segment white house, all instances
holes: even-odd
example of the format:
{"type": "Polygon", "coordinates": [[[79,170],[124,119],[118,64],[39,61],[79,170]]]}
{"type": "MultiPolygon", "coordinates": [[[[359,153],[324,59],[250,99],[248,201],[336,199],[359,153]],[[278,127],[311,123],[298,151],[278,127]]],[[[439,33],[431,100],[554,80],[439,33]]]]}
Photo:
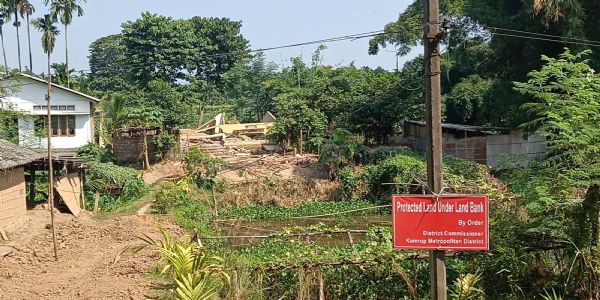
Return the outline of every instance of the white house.
{"type": "MultiPolygon", "coordinates": [[[[0,98],[0,105],[22,113],[24,117],[19,117],[18,123],[19,133],[19,145],[31,148],[47,148],[47,137],[44,130],[47,111],[47,81],[27,74],[21,74],[18,76],[6,79],[0,81],[0,87],[4,87],[7,94],[0,98]]],[[[61,149],[75,149],[93,141],[94,132],[93,119],[94,106],[100,100],[93,97],[56,84],[52,84],[51,104],[52,126],[52,148],[61,149]]]]}

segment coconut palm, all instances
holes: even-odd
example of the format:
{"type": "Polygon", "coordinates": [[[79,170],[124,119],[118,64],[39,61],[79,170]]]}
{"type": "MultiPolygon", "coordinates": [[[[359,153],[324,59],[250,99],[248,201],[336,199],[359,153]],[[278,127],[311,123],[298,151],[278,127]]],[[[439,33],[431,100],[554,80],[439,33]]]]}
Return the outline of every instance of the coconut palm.
{"type": "Polygon", "coordinates": [[[18,62],[18,66],[20,72],[22,69],[21,61],[20,40],[20,35],[19,30],[20,24],[18,14],[18,8],[17,8],[19,0],[5,0],[5,2],[9,7],[12,14],[14,14],[14,19],[13,26],[15,26],[16,30],[17,46],[18,62]]]}
{"type": "Polygon", "coordinates": [[[29,0],[18,0],[17,5],[17,9],[21,17],[26,19],[27,27],[28,51],[29,49],[29,68],[30,74],[33,74],[31,43],[30,28],[30,16],[35,12],[35,8],[31,3],[29,0]]]}
{"type": "Polygon", "coordinates": [[[47,122],[46,126],[48,133],[47,146],[49,163],[48,164],[48,176],[49,182],[48,201],[50,205],[52,228],[52,232],[54,248],[54,254],[56,260],[57,258],[57,249],[55,236],[54,215],[54,204],[53,189],[54,185],[53,180],[51,140],[52,133],[51,120],[51,93],[50,85],[51,87],[50,56],[53,51],[55,46],[56,36],[60,33],[55,24],[55,19],[48,14],[47,14],[42,18],[38,18],[32,21],[32,26],[42,33],[42,47],[47,56],[48,83],[47,106],[47,122]]]}
{"type": "MultiPolygon", "coordinates": [[[[65,36],[65,60],[66,68],[67,70],[69,65],[68,54],[68,32],[67,30],[73,19],[73,13],[76,12],[79,17],[83,15],[83,8],[78,4],[87,0],[45,0],[45,5],[49,5],[47,4],[50,3],[50,10],[51,14],[54,19],[59,19],[66,29],[64,30],[65,36]]],[[[66,86],[69,87],[69,77],[67,76],[66,86]]]]}
{"type": "Polygon", "coordinates": [[[3,27],[5,23],[10,21],[11,19],[11,15],[10,8],[5,1],[1,1],[3,2],[0,2],[0,40],[1,42],[4,61],[4,65],[6,69],[6,72],[8,72],[8,67],[6,53],[4,44],[3,27]]]}

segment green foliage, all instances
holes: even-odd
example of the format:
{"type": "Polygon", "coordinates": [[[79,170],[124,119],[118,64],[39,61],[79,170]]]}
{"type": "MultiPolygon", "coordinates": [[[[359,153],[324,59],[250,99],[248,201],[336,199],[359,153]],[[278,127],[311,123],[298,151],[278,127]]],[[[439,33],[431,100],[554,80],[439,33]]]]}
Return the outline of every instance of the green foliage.
{"type": "Polygon", "coordinates": [[[195,243],[175,240],[171,234],[159,228],[162,235],[162,240],[155,240],[147,235],[139,237],[145,244],[134,249],[135,251],[139,251],[149,244],[161,257],[161,262],[165,265],[160,274],[170,274],[172,280],[175,282],[174,293],[177,299],[186,300],[204,300],[213,299],[223,287],[230,284],[230,277],[226,272],[223,265],[223,258],[211,255],[207,248],[202,247],[195,243]]]}
{"type": "Polygon", "coordinates": [[[100,162],[104,163],[111,162],[115,162],[114,156],[107,150],[95,143],[88,143],[78,149],[77,156],[80,157],[89,162],[100,162]]]}
{"type": "Polygon", "coordinates": [[[318,146],[320,154],[319,157],[319,163],[325,165],[330,169],[330,178],[336,178],[339,169],[346,166],[366,161],[367,152],[365,146],[354,141],[351,136],[351,134],[348,130],[338,128],[333,131],[330,139],[319,139],[318,146]]]}
{"type": "Polygon", "coordinates": [[[183,204],[192,200],[190,188],[187,183],[185,178],[175,183],[167,183],[163,184],[158,192],[154,196],[154,200],[151,207],[157,212],[161,214],[165,214],[172,208],[183,204]]]}
{"type": "Polygon", "coordinates": [[[10,110],[3,108],[0,102],[0,139],[8,140],[13,143],[17,144],[19,143],[18,124],[18,119],[22,114],[18,112],[10,110]]]}
{"type": "Polygon", "coordinates": [[[219,158],[208,155],[204,153],[198,148],[190,148],[184,157],[183,161],[186,167],[188,175],[192,177],[198,188],[212,188],[218,183],[216,178],[219,172],[223,170],[227,162],[219,158]]]}
{"type": "MultiPolygon", "coordinates": [[[[238,208],[230,208],[224,211],[220,212],[219,217],[223,219],[242,219],[247,220],[270,219],[287,219],[293,217],[297,217],[318,215],[329,214],[338,212],[373,207],[371,203],[364,201],[329,201],[327,202],[314,202],[302,204],[298,206],[289,208],[272,205],[256,205],[238,208]]],[[[353,214],[354,215],[372,214],[375,210],[364,210],[353,214]]]]}
{"type": "Polygon", "coordinates": [[[450,299],[455,300],[480,300],[485,299],[484,295],[485,295],[484,291],[476,287],[480,283],[481,279],[481,274],[479,273],[471,274],[473,273],[469,273],[458,277],[451,287],[450,292],[450,299]]]}
{"type": "Polygon", "coordinates": [[[524,108],[533,116],[532,120],[522,126],[529,129],[547,138],[548,142],[547,159],[549,164],[559,170],[562,175],[574,185],[584,187],[590,184],[600,182],[600,125],[600,76],[588,65],[589,61],[584,58],[592,52],[587,51],[574,55],[568,49],[557,59],[542,56],[542,60],[547,63],[538,71],[529,72],[530,79],[524,83],[515,83],[515,89],[526,96],[532,97],[535,102],[526,104],[524,108]]]}
{"type": "Polygon", "coordinates": [[[103,211],[112,211],[144,196],[148,191],[148,187],[140,177],[138,171],[131,168],[119,166],[111,162],[104,163],[102,162],[93,162],[92,167],[87,173],[85,184],[87,205],[93,208],[94,198],[94,192],[100,192],[100,206],[103,211]]]}
{"type": "Polygon", "coordinates": [[[163,131],[159,133],[160,134],[154,136],[152,141],[155,146],[161,151],[167,151],[173,148],[176,144],[175,138],[170,134],[167,132],[163,131]]]}
{"type": "MultiPolygon", "coordinates": [[[[421,193],[426,183],[426,163],[423,154],[404,148],[393,149],[385,147],[371,150],[372,164],[368,164],[361,168],[347,168],[340,172],[339,180],[342,186],[343,193],[347,197],[369,201],[378,204],[388,203],[392,193],[421,193]]],[[[474,163],[450,157],[444,157],[444,173],[447,181],[447,185],[451,185],[464,188],[468,186],[473,186],[475,182],[484,182],[487,170],[483,167],[474,163]]],[[[429,192],[426,188],[424,192],[429,192]]]]}
{"type": "MultiPolygon", "coordinates": [[[[513,94],[510,82],[523,80],[528,72],[537,68],[541,65],[539,58],[542,54],[552,57],[559,56],[565,44],[541,39],[521,38],[493,34],[493,30],[485,28],[494,27],[556,35],[572,38],[600,40],[600,33],[592,29],[600,26],[600,9],[596,2],[581,0],[557,1],[525,1],[491,0],[473,1],[450,0],[440,2],[441,18],[451,21],[451,29],[442,41],[444,51],[441,56],[442,62],[442,88],[449,105],[446,114],[448,120],[454,122],[466,122],[470,124],[504,126],[517,126],[529,117],[518,109],[528,99],[513,94]]],[[[384,26],[385,34],[374,37],[370,42],[369,54],[376,54],[381,47],[392,46],[396,48],[398,54],[403,56],[410,53],[410,49],[420,44],[422,39],[423,0],[415,0],[399,15],[397,20],[384,26]]],[[[591,57],[591,63],[596,67],[600,62],[600,57],[597,53],[591,57]]],[[[580,50],[585,46],[577,46],[580,50]]]]}

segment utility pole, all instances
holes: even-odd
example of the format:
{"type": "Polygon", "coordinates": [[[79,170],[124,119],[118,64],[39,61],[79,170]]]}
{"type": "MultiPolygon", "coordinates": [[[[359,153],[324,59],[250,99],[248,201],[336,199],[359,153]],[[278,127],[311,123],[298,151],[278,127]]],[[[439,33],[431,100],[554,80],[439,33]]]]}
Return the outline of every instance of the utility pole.
{"type": "MultiPolygon", "coordinates": [[[[425,85],[426,108],[427,142],[427,172],[429,192],[435,194],[441,194],[443,187],[443,160],[442,139],[441,116],[441,75],[440,64],[439,41],[441,37],[440,29],[441,25],[439,18],[439,0],[424,0],[424,32],[423,41],[424,47],[425,85]]],[[[430,252],[430,269],[431,299],[436,300],[447,300],[446,276],[445,252],[441,250],[434,250],[430,252]]]]}
{"type": "MultiPolygon", "coordinates": [[[[51,228],[53,245],[54,259],[58,260],[57,248],[56,235],[55,220],[54,211],[54,189],[53,166],[51,143],[52,131],[51,108],[51,84],[50,65],[48,62],[48,88],[46,100],[47,100],[47,144],[48,166],[48,180],[49,184],[48,191],[48,202],[50,207],[51,219],[51,228]]],[[[50,54],[48,54],[48,59],[50,58],[50,54]]]]}

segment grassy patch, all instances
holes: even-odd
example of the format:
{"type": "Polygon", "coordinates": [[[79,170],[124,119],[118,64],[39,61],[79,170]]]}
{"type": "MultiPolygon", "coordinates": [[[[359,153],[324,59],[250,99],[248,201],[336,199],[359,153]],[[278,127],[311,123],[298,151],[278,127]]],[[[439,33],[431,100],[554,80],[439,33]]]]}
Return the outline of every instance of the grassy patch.
{"type": "MultiPolygon", "coordinates": [[[[373,207],[372,203],[365,201],[343,201],[335,202],[332,201],[328,202],[315,202],[302,204],[295,207],[290,208],[272,205],[255,205],[238,208],[231,208],[219,213],[219,219],[241,219],[248,220],[271,219],[286,219],[295,217],[311,216],[329,214],[358,209],[373,207]]],[[[365,210],[351,213],[350,215],[366,215],[376,213],[376,209],[371,210],[365,210]]]]}

